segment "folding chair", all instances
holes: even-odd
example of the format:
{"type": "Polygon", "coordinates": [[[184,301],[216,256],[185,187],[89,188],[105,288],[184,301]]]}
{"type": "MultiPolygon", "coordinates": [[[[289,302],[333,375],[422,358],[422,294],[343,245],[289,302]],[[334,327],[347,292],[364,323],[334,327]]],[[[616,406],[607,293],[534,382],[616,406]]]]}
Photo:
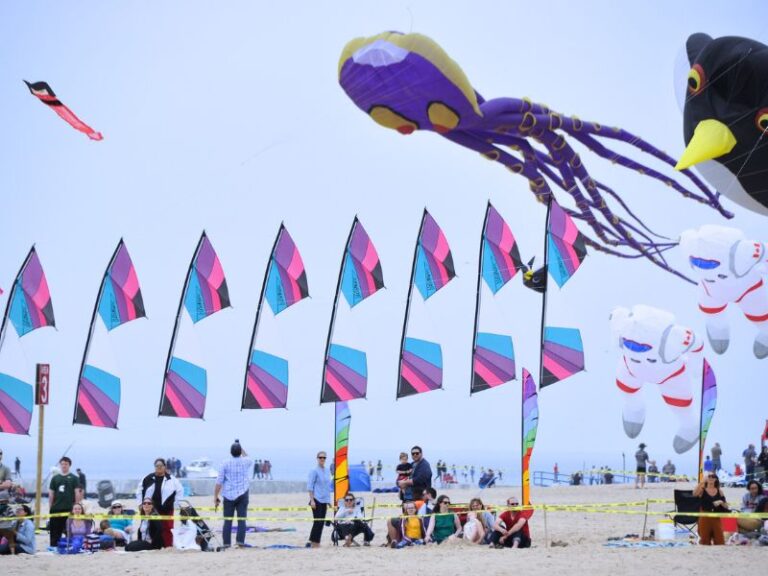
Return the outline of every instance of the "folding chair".
{"type": "MultiPolygon", "coordinates": [[[[344,540],[344,537],[341,532],[341,521],[337,521],[333,520],[333,530],[331,536],[332,541],[335,547],[339,545],[339,541],[344,540]]],[[[361,517],[365,517],[364,499],[360,497],[356,497],[355,502],[355,509],[361,517]]],[[[337,502],[337,509],[344,507],[344,499],[339,499],[337,502]]],[[[364,532],[360,532],[354,535],[352,539],[353,544],[358,545],[354,540],[359,534],[364,534],[364,532]]],[[[359,521],[365,524],[370,531],[369,522],[362,520],[359,521]]]]}
{"type": "Polygon", "coordinates": [[[692,534],[698,536],[695,531],[698,521],[699,516],[690,516],[678,513],[698,513],[700,510],[700,499],[694,496],[692,490],[675,489],[674,494],[675,514],[670,514],[670,517],[673,521],[676,527],[680,526],[686,529],[692,534]]]}

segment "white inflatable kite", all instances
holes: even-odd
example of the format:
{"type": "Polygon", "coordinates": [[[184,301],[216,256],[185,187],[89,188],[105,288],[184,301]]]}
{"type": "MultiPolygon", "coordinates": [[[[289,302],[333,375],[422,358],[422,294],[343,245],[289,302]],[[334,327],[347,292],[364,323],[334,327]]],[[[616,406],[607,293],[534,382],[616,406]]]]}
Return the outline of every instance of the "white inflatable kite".
{"type": "Polygon", "coordinates": [[[708,224],[696,230],[688,230],[682,234],[680,244],[699,283],[699,307],[706,317],[706,331],[711,346],[716,353],[723,354],[730,344],[730,327],[726,311],[730,304],[738,306],[745,317],[757,327],[758,331],[753,347],[754,355],[759,359],[768,357],[768,286],[763,277],[768,271],[767,261],[768,251],[764,243],[746,239],[741,230],[708,224]]]}
{"type": "Polygon", "coordinates": [[[622,353],[618,363],[616,383],[624,398],[623,421],[625,433],[631,438],[638,437],[644,425],[646,409],[641,390],[647,382],[657,389],[678,420],[678,429],[672,444],[677,453],[684,453],[697,443],[699,438],[698,410],[693,404],[692,372],[698,372],[697,362],[703,345],[697,342],[696,334],[689,328],[675,324],[675,317],[671,313],[645,305],[636,305],[632,309],[618,308],[612,312],[610,320],[612,334],[622,353]]]}

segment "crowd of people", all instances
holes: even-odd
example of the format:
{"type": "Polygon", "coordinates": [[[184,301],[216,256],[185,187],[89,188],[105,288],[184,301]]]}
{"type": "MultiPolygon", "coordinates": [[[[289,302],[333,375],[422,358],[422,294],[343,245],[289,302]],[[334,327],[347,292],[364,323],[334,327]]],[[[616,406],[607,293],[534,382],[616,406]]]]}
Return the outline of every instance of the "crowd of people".
{"type": "Polygon", "coordinates": [[[267,480],[273,480],[272,471],[272,464],[270,460],[264,459],[256,459],[253,464],[253,468],[252,479],[267,480]]]}
{"type": "MultiPolygon", "coordinates": [[[[385,545],[394,548],[440,543],[451,539],[462,538],[466,541],[498,548],[528,548],[531,544],[529,521],[532,512],[521,509],[515,496],[507,499],[506,506],[497,516],[478,498],[474,498],[465,509],[454,507],[446,494],[438,496],[432,485],[433,476],[432,469],[419,446],[411,448],[410,461],[406,452],[400,453],[399,463],[396,467],[399,496],[402,503],[401,516],[388,519],[385,545]]],[[[313,520],[306,548],[319,548],[329,509],[334,505],[331,474],[326,467],[327,454],[321,451],[317,455],[317,464],[309,473],[307,488],[313,520]]],[[[360,500],[351,492],[347,492],[334,515],[334,533],[347,546],[351,546],[355,536],[363,534],[363,546],[369,546],[375,535],[365,520],[360,500]]],[[[441,479],[447,472],[447,466],[440,461],[436,478],[441,479]]],[[[495,478],[493,470],[485,472],[495,478]]]]}
{"type": "MultiPolygon", "coordinates": [[[[65,456],[59,460],[59,472],[49,482],[49,530],[50,546],[61,550],[90,544],[103,547],[122,545],[128,552],[166,548],[174,545],[174,517],[183,494],[183,487],[174,473],[180,462],[175,459],[169,464],[163,457],[154,460],[154,470],[142,479],[137,490],[138,514],[129,516],[122,501],[114,500],[106,516],[97,523],[84,506],[85,476],[79,468],[73,474],[71,459],[65,456]]],[[[462,538],[465,542],[499,548],[525,548],[531,545],[529,522],[532,512],[521,508],[514,495],[496,510],[475,497],[467,505],[453,503],[447,494],[439,495],[432,482],[446,474],[447,466],[440,460],[436,477],[420,446],[414,446],[409,453],[402,452],[396,469],[401,515],[388,519],[383,545],[396,548],[442,543],[448,540],[462,538]]],[[[349,491],[340,502],[332,502],[333,486],[325,452],[318,452],[316,465],[309,474],[307,488],[313,519],[306,547],[319,547],[329,515],[333,522],[333,537],[345,546],[353,545],[355,537],[362,534],[364,546],[370,546],[376,536],[365,516],[361,499],[349,491]]],[[[215,483],[214,508],[224,505],[223,548],[231,547],[233,519],[237,519],[235,546],[249,548],[245,540],[250,484],[257,469],[269,476],[268,460],[256,461],[249,458],[238,440],[230,448],[230,458],[223,462],[215,483]]],[[[745,472],[750,477],[739,508],[742,513],[768,513],[768,499],[763,488],[766,447],[759,454],[751,444],[744,452],[745,472]]],[[[692,492],[699,499],[701,512],[730,512],[730,508],[718,479],[723,449],[715,442],[704,479],[692,492]]],[[[35,554],[35,540],[31,512],[27,504],[5,505],[7,517],[12,519],[15,541],[0,540],[0,554],[35,554]]],[[[637,486],[642,488],[646,474],[661,479],[675,474],[674,466],[669,460],[659,474],[641,442],[635,455],[637,463],[637,486]]],[[[701,516],[698,525],[701,545],[720,545],[725,541],[720,517],[701,516]]],[[[739,531],[756,532],[764,528],[761,518],[738,517],[739,531]]],[[[3,465],[0,450],[0,504],[12,485],[8,468],[3,465]]],[[[611,483],[610,470],[592,468],[589,483],[611,483]]],[[[492,469],[483,470],[482,477],[497,477],[492,469]]]]}

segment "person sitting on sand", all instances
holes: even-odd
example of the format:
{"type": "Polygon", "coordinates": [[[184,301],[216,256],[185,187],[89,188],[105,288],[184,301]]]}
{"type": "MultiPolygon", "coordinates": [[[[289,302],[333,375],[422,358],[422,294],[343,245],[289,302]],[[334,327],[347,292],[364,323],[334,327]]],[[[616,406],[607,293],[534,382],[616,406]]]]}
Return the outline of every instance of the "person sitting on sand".
{"type": "Polygon", "coordinates": [[[126,540],[127,536],[124,531],[112,528],[108,519],[102,519],[99,524],[99,528],[98,533],[101,538],[101,549],[113,548],[119,541],[123,547],[127,542],[126,540]]]}
{"type": "Polygon", "coordinates": [[[437,497],[437,491],[433,487],[429,487],[423,491],[423,502],[418,508],[418,514],[421,516],[427,516],[432,514],[434,510],[435,506],[435,502],[437,497]]]}
{"type": "Polygon", "coordinates": [[[163,529],[161,521],[156,519],[151,518],[159,515],[154,507],[152,499],[147,497],[142,500],[140,511],[140,521],[137,533],[137,540],[128,543],[125,548],[125,552],[132,552],[148,550],[154,550],[163,548],[163,529]]]}
{"type": "Polygon", "coordinates": [[[462,529],[461,524],[457,515],[450,512],[450,498],[446,495],[442,495],[437,498],[436,512],[430,517],[426,534],[426,541],[429,543],[435,543],[439,544],[450,538],[457,537],[461,534],[462,529]]]}
{"type": "Polygon", "coordinates": [[[466,541],[477,544],[485,544],[489,543],[495,521],[492,514],[486,510],[480,498],[473,498],[469,504],[469,511],[467,514],[467,520],[463,527],[463,536],[466,541]]]}
{"type": "MultiPolygon", "coordinates": [[[[497,548],[529,548],[531,544],[530,532],[529,525],[530,511],[508,509],[500,514],[493,528],[492,541],[491,546],[497,548]]],[[[507,499],[507,507],[512,508],[519,507],[519,503],[515,497],[511,497],[507,499]]]]}
{"type": "MultiPolygon", "coordinates": [[[[35,529],[32,521],[29,517],[33,514],[27,505],[17,505],[14,512],[17,522],[15,530],[15,554],[29,554],[34,555],[36,543],[35,538],[35,529]]],[[[10,544],[6,542],[0,545],[0,555],[10,555],[11,551],[10,544]]]]}
{"type": "MultiPolygon", "coordinates": [[[[764,497],[764,493],[762,485],[757,480],[750,480],[747,486],[747,490],[742,499],[741,512],[748,513],[754,513],[759,503],[764,497]]],[[[760,529],[764,520],[757,518],[738,518],[737,523],[741,532],[752,532],[760,529]]]]}
{"type": "Polygon", "coordinates": [[[115,536],[116,540],[127,543],[134,531],[132,520],[128,517],[124,516],[125,512],[122,502],[114,500],[111,505],[107,520],[111,529],[116,531],[119,536],[115,536]]]}
{"type": "Polygon", "coordinates": [[[674,483],[675,479],[671,477],[674,476],[676,472],[676,468],[674,464],[668,459],[667,463],[662,467],[662,472],[664,475],[661,479],[661,481],[666,482],[673,481],[674,483]]]}
{"type": "MultiPolygon", "coordinates": [[[[648,468],[648,481],[651,483],[657,483],[659,480],[659,470],[656,464],[656,460],[650,460],[648,468]]],[[[606,485],[607,484],[611,483],[606,481],[606,485]]]]}
{"type": "Polygon", "coordinates": [[[356,499],[353,493],[349,492],[344,496],[344,506],[339,509],[335,516],[338,523],[338,529],[339,535],[345,540],[344,547],[350,547],[355,536],[361,533],[364,535],[364,546],[369,546],[374,537],[374,534],[369,526],[363,519],[364,517],[360,508],[356,506],[356,499]]]}
{"type": "Polygon", "coordinates": [[[416,510],[416,506],[414,502],[408,501],[403,504],[403,516],[399,521],[398,539],[392,541],[391,546],[397,548],[403,548],[408,546],[425,544],[426,536],[426,531],[424,525],[423,518],[417,515],[416,510]]]}
{"type": "Polygon", "coordinates": [[[66,524],[66,533],[68,542],[72,542],[74,537],[80,537],[84,539],[89,534],[93,533],[93,520],[85,517],[85,512],[82,504],[78,502],[73,505],[70,515],[67,519],[66,524]]]}
{"type": "MultiPolygon", "coordinates": [[[[700,512],[727,512],[729,511],[724,493],[720,487],[719,481],[717,477],[714,473],[709,473],[702,482],[693,490],[693,495],[700,499],[700,512]]],[[[698,530],[700,538],[699,545],[724,545],[724,537],[722,525],[720,517],[701,516],[698,520],[698,530]]]]}

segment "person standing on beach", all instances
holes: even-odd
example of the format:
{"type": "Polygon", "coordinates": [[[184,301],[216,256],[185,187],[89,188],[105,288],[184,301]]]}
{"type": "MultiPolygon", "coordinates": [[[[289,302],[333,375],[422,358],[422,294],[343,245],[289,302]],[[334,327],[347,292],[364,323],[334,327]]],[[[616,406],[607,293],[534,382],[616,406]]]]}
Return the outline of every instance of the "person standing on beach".
{"type": "Polygon", "coordinates": [[[80,486],[78,477],[70,471],[72,460],[64,455],[59,462],[60,473],[53,476],[49,485],[49,510],[51,514],[61,514],[61,516],[52,516],[49,520],[50,545],[53,547],[57,546],[59,540],[66,530],[67,518],[74,505],[82,500],[83,492],[80,486]]]}
{"type": "Polygon", "coordinates": [[[232,519],[235,513],[238,518],[236,541],[237,547],[251,547],[245,543],[246,531],[246,519],[249,501],[250,475],[254,463],[247,456],[237,439],[230,449],[231,458],[223,463],[215,484],[214,504],[217,509],[221,501],[219,495],[224,496],[223,511],[225,519],[223,525],[223,543],[225,548],[231,547],[232,519]]]}
{"type": "Polygon", "coordinates": [[[713,467],[713,471],[716,475],[718,471],[722,469],[721,459],[722,455],[722,450],[719,443],[717,441],[711,449],[712,461],[713,467]]]}
{"type": "Polygon", "coordinates": [[[748,482],[753,479],[755,469],[756,457],[757,455],[754,444],[749,444],[747,449],[744,450],[742,454],[745,464],[745,480],[748,482]]]}
{"type": "Polygon", "coordinates": [[[413,495],[417,495],[422,494],[426,489],[432,487],[432,472],[430,464],[423,456],[422,450],[420,446],[414,446],[411,450],[413,465],[410,478],[405,479],[398,481],[398,487],[405,492],[410,487],[413,495]]]}
{"type": "Polygon", "coordinates": [[[635,488],[644,488],[646,479],[647,463],[649,459],[648,453],[644,450],[646,446],[644,443],[640,443],[639,448],[635,455],[637,466],[636,472],[637,472],[635,484],[635,488]]]}
{"type": "Polygon", "coordinates": [[[87,480],[85,475],[80,468],[76,468],[76,473],[78,477],[81,489],[84,497],[87,497],[87,480]]]}
{"type": "MultiPolygon", "coordinates": [[[[146,498],[151,499],[157,513],[162,516],[173,516],[174,512],[175,497],[183,495],[183,489],[179,481],[168,472],[166,462],[163,458],[157,458],[154,463],[154,472],[147,475],[139,485],[138,494],[138,500],[143,503],[146,498]]],[[[173,547],[173,531],[174,519],[161,519],[161,534],[163,547],[173,547]]]]}
{"type": "Polygon", "coordinates": [[[2,460],[3,456],[2,450],[0,450],[0,492],[9,491],[13,485],[11,478],[11,472],[9,468],[3,464],[2,460]]]}
{"type": "Polygon", "coordinates": [[[309,504],[312,510],[314,520],[312,526],[308,542],[305,547],[318,548],[320,545],[322,533],[328,506],[331,502],[331,477],[325,466],[327,457],[325,452],[322,451],[317,454],[317,465],[309,474],[307,487],[309,495],[309,504]]]}
{"type": "Polygon", "coordinates": [[[19,457],[17,456],[14,463],[15,469],[15,473],[17,478],[21,478],[20,468],[21,470],[21,461],[19,457]]]}

